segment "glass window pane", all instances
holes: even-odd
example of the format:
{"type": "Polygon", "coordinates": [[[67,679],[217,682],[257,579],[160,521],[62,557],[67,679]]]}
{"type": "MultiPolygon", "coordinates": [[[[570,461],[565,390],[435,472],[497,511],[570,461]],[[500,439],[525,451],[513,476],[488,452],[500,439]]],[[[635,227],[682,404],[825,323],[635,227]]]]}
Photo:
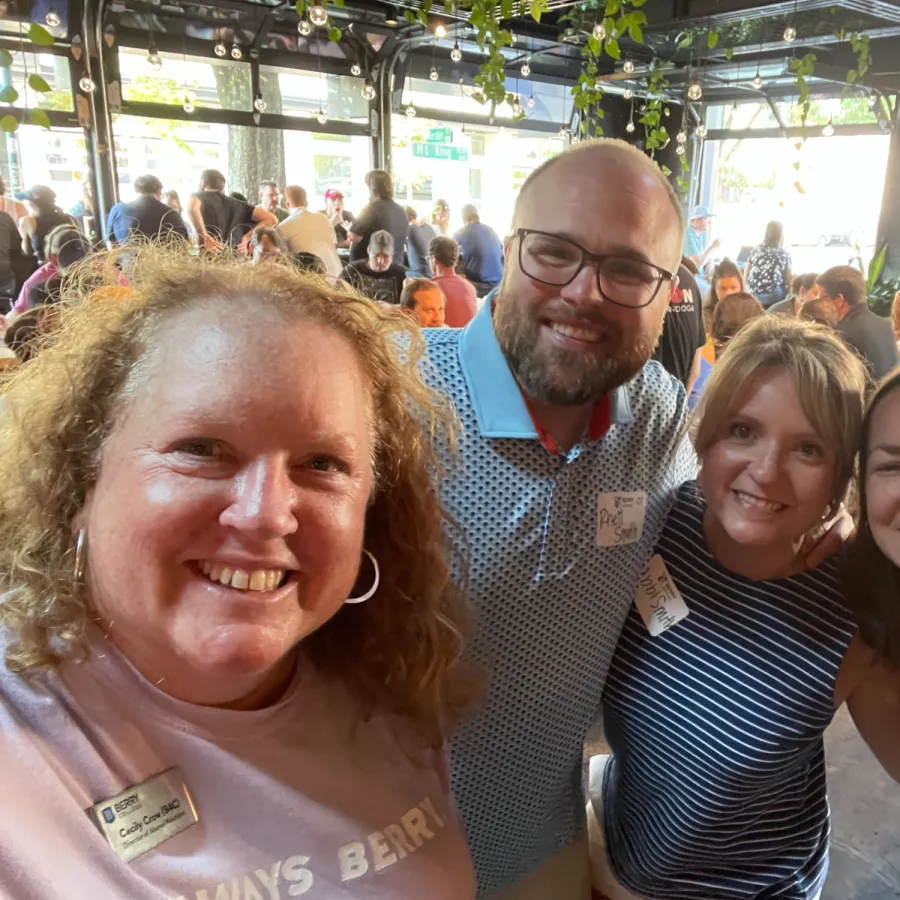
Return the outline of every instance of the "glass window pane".
{"type": "Polygon", "coordinates": [[[267,104],[267,111],[304,118],[316,118],[321,107],[330,119],[367,124],[369,113],[369,103],[360,95],[364,80],[347,75],[335,75],[262,66],[260,70],[260,86],[263,97],[267,104]]]}
{"type": "Polygon", "coordinates": [[[213,57],[205,60],[164,53],[160,54],[163,64],[159,72],[153,71],[146,63],[146,50],[122,47],[119,52],[119,58],[123,101],[164,103],[181,106],[187,94],[195,106],[202,108],[252,111],[250,72],[249,64],[213,57]]]}
{"type": "Polygon", "coordinates": [[[19,95],[12,105],[21,108],[27,104],[29,108],[39,108],[72,112],[74,108],[67,57],[48,54],[36,54],[19,51],[12,51],[13,63],[11,69],[0,70],[0,86],[12,85],[19,95]],[[37,92],[27,85],[28,76],[35,74],[41,76],[51,88],[51,92],[37,92]]]}
{"type": "Polygon", "coordinates": [[[0,138],[0,167],[7,175],[10,190],[20,190],[34,184],[44,184],[49,186],[57,193],[57,204],[67,211],[82,199],[82,183],[88,172],[88,154],[84,133],[81,129],[54,129],[50,131],[24,123],[14,134],[3,134],[0,138]]]}

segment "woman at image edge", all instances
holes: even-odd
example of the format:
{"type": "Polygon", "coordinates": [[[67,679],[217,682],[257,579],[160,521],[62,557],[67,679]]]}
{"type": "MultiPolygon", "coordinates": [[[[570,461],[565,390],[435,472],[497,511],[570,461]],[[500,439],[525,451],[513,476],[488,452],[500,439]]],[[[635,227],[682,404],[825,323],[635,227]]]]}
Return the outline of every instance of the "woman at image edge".
{"type": "Polygon", "coordinates": [[[143,250],[129,264],[130,295],[114,304],[86,302],[67,313],[63,332],[4,390],[5,414],[0,439],[0,554],[5,590],[0,599],[0,770],[3,782],[0,828],[0,895],[18,900],[213,898],[473,898],[474,872],[449,797],[441,743],[458,705],[454,664],[462,646],[463,602],[448,586],[440,508],[431,487],[432,450],[413,414],[435,423],[440,412],[412,369],[420,342],[401,316],[381,314],[369,303],[278,265],[244,266],[143,250]],[[148,779],[163,792],[134,814],[137,794],[148,779]],[[412,344],[411,364],[397,361],[397,333],[412,344]],[[174,809],[173,833],[154,830],[174,809]]]}
{"type": "Polygon", "coordinates": [[[889,774],[900,781],[900,673],[873,662],[873,651],[860,636],[844,600],[840,561],[834,557],[809,571],[795,549],[804,536],[836,511],[851,476],[861,425],[865,374],[861,363],[831,332],[781,317],[764,317],[747,326],[731,343],[712,375],[699,408],[695,443],[702,470],[697,482],[679,488],[657,550],[689,613],[653,638],[635,607],[629,614],[603,695],[605,731],[614,755],[591,760],[591,801],[588,811],[595,890],[613,900],[637,898],[695,900],[773,896],[790,900],[812,900],[820,895],[827,871],[829,831],[823,732],[845,701],[860,732],[889,774]]]}

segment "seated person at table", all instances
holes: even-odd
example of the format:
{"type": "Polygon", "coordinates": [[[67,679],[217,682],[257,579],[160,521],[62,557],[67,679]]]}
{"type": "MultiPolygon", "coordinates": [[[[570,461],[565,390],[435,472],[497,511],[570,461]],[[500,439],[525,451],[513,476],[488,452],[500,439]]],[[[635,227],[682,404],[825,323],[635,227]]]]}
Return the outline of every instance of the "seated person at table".
{"type": "Polygon", "coordinates": [[[465,276],[474,283],[480,296],[500,283],[503,273],[503,245],[495,231],[481,222],[477,208],[472,204],[465,204],[462,209],[462,217],[465,224],[454,236],[460,247],[465,267],[465,276]]]}
{"type": "Polygon", "coordinates": [[[395,253],[394,239],[389,232],[383,230],[373,233],[368,244],[368,259],[349,263],[340,273],[340,280],[344,281],[372,300],[396,305],[400,302],[400,298],[406,276],[405,268],[393,261],[395,253]]]}
{"type": "Polygon", "coordinates": [[[432,281],[440,287],[445,297],[445,323],[449,328],[463,328],[474,317],[477,307],[477,294],[474,286],[465,278],[456,273],[456,268],[460,255],[460,247],[452,237],[438,236],[431,241],[429,248],[429,256],[430,266],[433,272],[432,281]]]}
{"type": "Polygon", "coordinates": [[[439,328],[444,326],[444,315],[445,301],[441,289],[430,280],[423,278],[407,279],[402,290],[400,304],[401,308],[416,321],[420,328],[439,328]]]}

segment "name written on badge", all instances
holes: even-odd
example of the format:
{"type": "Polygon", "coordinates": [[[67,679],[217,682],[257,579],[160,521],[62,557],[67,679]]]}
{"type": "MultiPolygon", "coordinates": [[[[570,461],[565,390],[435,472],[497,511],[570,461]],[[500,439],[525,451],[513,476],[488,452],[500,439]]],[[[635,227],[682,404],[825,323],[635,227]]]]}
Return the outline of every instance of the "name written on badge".
{"type": "Polygon", "coordinates": [[[657,554],[651,557],[639,581],[635,597],[635,604],[651,636],[655,637],[660,635],[688,616],[689,610],[681,594],[668,572],[662,557],[657,554]]]}
{"type": "Polygon", "coordinates": [[[197,823],[198,817],[192,800],[178,769],[173,767],[125,790],[119,794],[99,802],[86,811],[116,853],[123,861],[128,862],[138,857],[197,823]]]}
{"type": "Polygon", "coordinates": [[[610,547],[634,543],[642,537],[646,508],[646,492],[615,492],[598,494],[597,534],[596,539],[598,547],[610,547]]]}

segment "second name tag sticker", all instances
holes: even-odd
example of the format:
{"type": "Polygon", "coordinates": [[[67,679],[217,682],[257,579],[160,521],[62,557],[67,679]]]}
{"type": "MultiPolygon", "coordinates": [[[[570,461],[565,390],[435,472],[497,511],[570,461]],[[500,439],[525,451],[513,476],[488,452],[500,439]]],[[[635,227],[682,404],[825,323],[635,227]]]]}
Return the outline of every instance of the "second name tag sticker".
{"type": "Polygon", "coordinates": [[[597,537],[597,545],[603,547],[611,547],[633,543],[642,537],[646,508],[646,492],[615,492],[598,494],[597,537]]]}

